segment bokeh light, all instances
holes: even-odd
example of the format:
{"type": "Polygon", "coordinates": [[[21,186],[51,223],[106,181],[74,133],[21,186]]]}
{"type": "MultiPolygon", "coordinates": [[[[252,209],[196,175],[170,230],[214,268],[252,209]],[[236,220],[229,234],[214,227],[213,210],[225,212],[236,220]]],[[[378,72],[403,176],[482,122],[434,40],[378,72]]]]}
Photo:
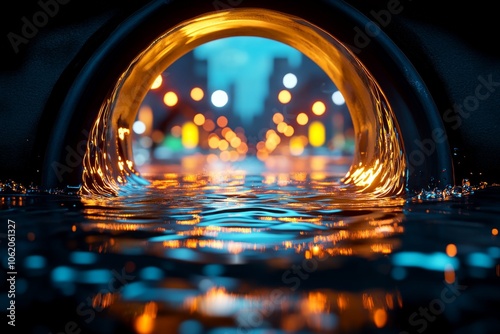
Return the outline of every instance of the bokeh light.
{"type": "Polygon", "coordinates": [[[217,90],[213,92],[211,97],[211,101],[214,106],[220,108],[226,106],[229,100],[228,94],[225,91],[221,90],[217,90]]]}
{"type": "Polygon", "coordinates": [[[345,100],[341,92],[339,91],[335,91],[332,95],[332,102],[337,105],[341,105],[345,104],[345,100]]]}
{"type": "Polygon", "coordinates": [[[153,90],[157,89],[162,86],[163,78],[161,74],[159,75],[158,75],[151,86],[152,91],[153,90]]]}
{"type": "Polygon", "coordinates": [[[176,105],[178,102],[178,97],[176,93],[171,91],[168,91],[164,96],[163,100],[166,106],[172,107],[176,105]]]}
{"type": "Polygon", "coordinates": [[[299,113],[296,118],[297,123],[300,125],[306,125],[308,123],[309,119],[309,118],[306,113],[299,113]]]}
{"type": "Polygon", "coordinates": [[[205,123],[205,119],[206,120],[204,115],[200,113],[199,113],[195,115],[193,121],[197,126],[201,126],[205,123]]]}
{"type": "Polygon", "coordinates": [[[325,127],[322,122],[319,121],[315,121],[310,124],[309,129],[308,136],[309,134],[309,142],[312,146],[317,147],[322,146],[325,142],[326,137],[325,132],[325,127]]]}
{"type": "Polygon", "coordinates": [[[312,106],[312,109],[311,109],[314,114],[320,116],[324,114],[326,110],[326,105],[321,101],[315,101],[312,106]]]}
{"type": "Polygon", "coordinates": [[[190,95],[190,97],[195,101],[200,101],[203,99],[204,95],[204,90],[199,87],[195,87],[191,90],[190,95]]]}
{"type": "Polygon", "coordinates": [[[283,84],[286,88],[290,89],[294,88],[297,84],[298,80],[295,74],[291,73],[287,73],[283,78],[283,84]]]}
{"type": "Polygon", "coordinates": [[[146,130],[146,125],[141,121],[135,121],[133,125],[133,131],[137,134],[143,134],[146,130]]]}
{"type": "Polygon", "coordinates": [[[283,90],[279,92],[278,97],[279,102],[283,104],[286,104],[290,102],[292,97],[291,93],[287,90],[283,90]]]}

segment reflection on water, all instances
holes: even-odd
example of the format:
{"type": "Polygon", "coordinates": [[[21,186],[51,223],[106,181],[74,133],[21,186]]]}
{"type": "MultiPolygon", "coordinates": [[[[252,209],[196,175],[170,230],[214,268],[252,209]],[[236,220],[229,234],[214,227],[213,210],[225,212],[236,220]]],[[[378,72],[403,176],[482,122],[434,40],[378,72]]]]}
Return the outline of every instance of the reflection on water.
{"type": "MultiPolygon", "coordinates": [[[[108,198],[49,195],[1,196],[2,220],[12,219],[16,224],[16,322],[27,333],[180,333],[366,333],[433,332],[443,325],[454,333],[493,333],[498,326],[497,313],[500,306],[500,245],[498,241],[498,202],[500,194],[496,187],[485,188],[468,197],[416,202],[401,198],[358,200],[344,195],[339,181],[348,166],[348,162],[317,157],[313,164],[308,160],[287,165],[285,161],[265,166],[246,161],[244,165],[205,166],[186,160],[180,172],[179,166],[152,167],[142,172],[151,183],[144,189],[128,189],[126,196],[108,198]]],[[[4,312],[9,301],[4,293],[1,298],[4,312]]],[[[6,251],[2,251],[2,265],[7,263],[6,251]]]]}

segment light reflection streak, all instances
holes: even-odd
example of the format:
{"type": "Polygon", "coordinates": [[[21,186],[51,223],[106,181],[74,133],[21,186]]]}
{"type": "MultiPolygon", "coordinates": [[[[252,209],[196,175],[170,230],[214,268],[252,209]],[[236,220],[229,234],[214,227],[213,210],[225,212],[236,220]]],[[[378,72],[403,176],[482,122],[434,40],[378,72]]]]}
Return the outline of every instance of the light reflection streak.
{"type": "MultiPolygon", "coordinates": [[[[132,247],[144,252],[167,256],[161,249],[180,249],[184,248],[210,252],[211,250],[228,254],[255,253],[263,255],[272,250],[287,254],[289,250],[306,258],[330,256],[355,256],[370,257],[377,254],[389,254],[399,247],[399,240],[393,237],[403,233],[403,214],[397,206],[384,208],[371,212],[342,209],[337,208],[337,204],[324,201],[317,193],[312,198],[305,192],[300,196],[285,198],[286,190],[280,190],[279,179],[273,179],[277,188],[253,188],[247,184],[247,175],[237,170],[234,174],[241,185],[233,187],[231,178],[226,176],[222,182],[216,183],[213,175],[205,176],[190,174],[162,173],[165,179],[152,181],[150,193],[136,199],[131,196],[130,203],[137,207],[143,205],[149,209],[149,203],[165,203],[164,210],[153,212],[127,209],[128,202],[114,198],[84,198],[84,214],[88,222],[78,227],[85,231],[106,231],[115,233],[127,231],[144,231],[153,234],[147,240],[138,240],[117,238],[113,243],[102,238],[91,241],[91,248],[100,251],[122,252],[132,247]],[[252,204],[259,203],[259,207],[252,204]],[[304,208],[307,199],[308,205],[304,208]]],[[[291,178],[285,178],[291,188],[295,186],[291,178]]],[[[316,191],[317,184],[309,184],[312,191],[316,191]]],[[[268,180],[269,176],[262,175],[261,182],[268,180]]],[[[258,179],[252,178],[253,184],[258,184],[258,179]]]]}
{"type": "MultiPolygon", "coordinates": [[[[402,308],[400,291],[387,291],[374,289],[357,292],[338,291],[327,289],[296,293],[292,293],[284,288],[280,288],[272,290],[262,289],[257,289],[250,293],[242,293],[228,291],[224,286],[213,286],[205,292],[194,295],[187,295],[181,305],[156,301],[145,302],[144,309],[135,319],[135,325],[138,332],[149,333],[153,328],[155,321],[159,323],[168,317],[172,317],[172,311],[186,310],[194,318],[207,320],[212,323],[226,324],[226,326],[238,326],[243,329],[252,327],[245,321],[249,316],[260,317],[285,329],[303,329],[310,328],[322,332],[329,332],[335,329],[350,329],[361,328],[370,323],[380,328],[385,326],[393,311],[402,308]]],[[[131,302],[121,301],[123,305],[131,302]]],[[[184,294],[179,290],[180,295],[184,294]]]]}

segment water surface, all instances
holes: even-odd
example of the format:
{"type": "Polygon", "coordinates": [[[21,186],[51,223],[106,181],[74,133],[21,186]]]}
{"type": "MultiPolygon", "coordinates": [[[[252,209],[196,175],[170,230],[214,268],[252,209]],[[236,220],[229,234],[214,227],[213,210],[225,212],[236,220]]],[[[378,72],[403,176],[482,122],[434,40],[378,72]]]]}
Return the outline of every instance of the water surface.
{"type": "MultiPolygon", "coordinates": [[[[69,194],[4,194],[1,198],[3,282],[8,278],[7,225],[9,219],[15,222],[15,278],[16,332],[28,333],[211,333],[398,333],[402,332],[497,333],[500,326],[500,245],[498,237],[499,187],[489,186],[467,196],[425,201],[402,197],[360,200],[346,194],[340,180],[348,165],[346,161],[318,159],[305,165],[280,163],[264,166],[246,164],[200,169],[198,165],[155,166],[142,171],[151,184],[147,187],[127,190],[121,197],[85,197],[69,194]]],[[[11,299],[2,292],[1,300],[4,317],[11,299]]]]}

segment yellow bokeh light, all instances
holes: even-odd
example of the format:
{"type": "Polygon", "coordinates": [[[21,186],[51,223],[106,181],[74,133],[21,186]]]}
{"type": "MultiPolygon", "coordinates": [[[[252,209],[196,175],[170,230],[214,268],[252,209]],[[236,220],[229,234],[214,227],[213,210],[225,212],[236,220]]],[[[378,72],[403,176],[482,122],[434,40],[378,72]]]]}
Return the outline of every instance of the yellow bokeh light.
{"type": "Polygon", "coordinates": [[[304,151],[304,146],[302,138],[298,136],[295,136],[290,139],[289,147],[290,151],[290,152],[293,156],[297,156],[301,155],[304,151]]]}
{"type": "Polygon", "coordinates": [[[325,131],[325,127],[322,123],[318,121],[315,121],[310,124],[308,133],[309,141],[310,145],[317,147],[321,146],[325,143],[326,135],[325,131]]]}
{"type": "Polygon", "coordinates": [[[282,104],[286,104],[290,102],[292,97],[291,93],[287,90],[281,90],[278,95],[278,99],[282,104]]]}
{"type": "Polygon", "coordinates": [[[288,125],[285,130],[284,132],[285,136],[290,137],[293,135],[295,130],[294,129],[292,126],[288,125]]]}
{"type": "Polygon", "coordinates": [[[193,120],[196,125],[201,126],[205,123],[205,116],[203,114],[199,113],[195,115],[193,120]]]}
{"type": "Polygon", "coordinates": [[[230,140],[230,145],[234,148],[238,148],[240,145],[242,143],[240,138],[239,137],[235,137],[230,140]]]}
{"type": "Polygon", "coordinates": [[[316,101],[312,106],[312,111],[314,114],[319,116],[324,114],[326,110],[326,105],[321,101],[316,101]]]}
{"type": "Polygon", "coordinates": [[[237,137],[236,133],[230,129],[228,127],[228,132],[227,130],[224,134],[225,139],[230,142],[233,138],[237,137]]]}
{"type": "Polygon", "coordinates": [[[162,74],[158,75],[151,86],[151,88],[152,90],[157,89],[160,87],[163,81],[162,75],[160,75],[162,74]]]}
{"type": "Polygon", "coordinates": [[[175,106],[178,102],[178,97],[176,93],[171,91],[168,91],[164,96],[163,101],[167,106],[171,107],[175,106]]]}
{"type": "Polygon", "coordinates": [[[182,143],[184,147],[190,149],[194,148],[198,145],[199,139],[199,132],[198,128],[194,123],[190,122],[186,122],[182,127],[182,143]]]}
{"type": "Polygon", "coordinates": [[[284,122],[280,122],[277,126],[277,128],[278,132],[283,133],[284,133],[288,125],[284,122]]]}
{"type": "Polygon", "coordinates": [[[211,134],[208,139],[208,144],[211,149],[216,149],[218,148],[220,139],[219,138],[216,134],[211,134]]]}
{"type": "Polygon", "coordinates": [[[296,120],[299,125],[306,125],[308,123],[309,119],[309,118],[306,114],[302,112],[297,115],[296,120]]]}
{"type": "Polygon", "coordinates": [[[220,140],[218,144],[218,148],[222,151],[224,151],[228,149],[229,145],[228,141],[224,140],[226,139],[221,139],[223,140],[220,140]]]}
{"type": "Polygon", "coordinates": [[[190,95],[190,97],[195,101],[200,101],[203,99],[204,95],[204,91],[199,87],[195,87],[191,90],[190,95]]]}
{"type": "Polygon", "coordinates": [[[273,122],[276,124],[278,124],[284,121],[284,115],[278,112],[273,115],[273,122]]]}

